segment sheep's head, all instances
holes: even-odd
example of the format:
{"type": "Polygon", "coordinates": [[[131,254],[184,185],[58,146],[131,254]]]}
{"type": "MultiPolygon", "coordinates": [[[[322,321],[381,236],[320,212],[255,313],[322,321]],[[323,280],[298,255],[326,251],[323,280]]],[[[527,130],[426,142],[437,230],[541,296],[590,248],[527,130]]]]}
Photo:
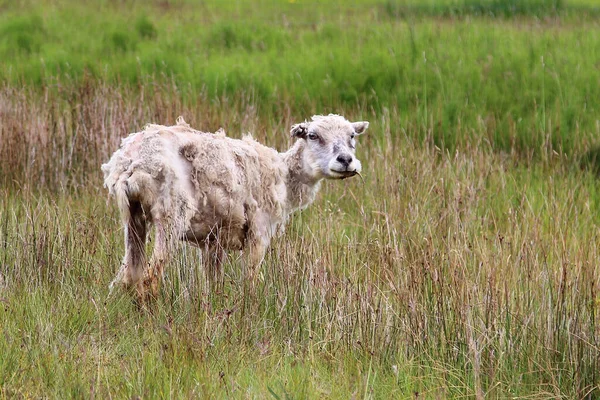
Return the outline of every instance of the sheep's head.
{"type": "Polygon", "coordinates": [[[313,116],[311,121],[293,125],[291,131],[292,136],[306,141],[305,156],[310,168],[315,175],[331,179],[341,179],[356,175],[361,172],[361,163],[355,156],[355,137],[365,132],[369,125],[367,121],[355,122],[349,122],[342,116],[331,114],[327,116],[313,116]]]}

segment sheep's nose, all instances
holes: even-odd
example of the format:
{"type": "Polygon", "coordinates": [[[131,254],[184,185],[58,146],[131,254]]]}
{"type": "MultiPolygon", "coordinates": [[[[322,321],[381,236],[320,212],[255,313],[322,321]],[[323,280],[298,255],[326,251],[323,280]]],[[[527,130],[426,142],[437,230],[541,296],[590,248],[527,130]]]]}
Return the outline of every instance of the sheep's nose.
{"type": "Polygon", "coordinates": [[[341,154],[339,155],[338,155],[336,160],[340,163],[346,167],[348,167],[352,161],[352,156],[348,154],[341,154]]]}

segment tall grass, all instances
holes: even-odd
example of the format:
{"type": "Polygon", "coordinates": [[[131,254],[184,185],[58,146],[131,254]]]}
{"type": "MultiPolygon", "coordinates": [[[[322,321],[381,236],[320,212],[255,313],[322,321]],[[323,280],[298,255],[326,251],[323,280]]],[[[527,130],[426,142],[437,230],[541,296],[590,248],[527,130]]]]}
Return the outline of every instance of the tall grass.
{"type": "Polygon", "coordinates": [[[426,148],[405,136],[393,136],[390,115],[372,119],[374,136],[362,138],[358,154],[364,162],[365,181],[328,182],[317,205],[297,216],[282,239],[275,241],[266,258],[256,295],[249,295],[235,254],[227,262],[224,289],[210,292],[196,251],[183,247],[168,269],[165,289],[152,314],[139,314],[127,294],[108,295],[108,285],[122,257],[122,234],[115,207],[106,203],[100,189],[91,185],[59,195],[3,190],[0,220],[0,252],[2,284],[0,379],[4,396],[183,396],[266,397],[271,392],[309,398],[322,395],[343,398],[353,392],[381,398],[414,396],[416,392],[434,397],[481,396],[584,397],[598,391],[598,291],[599,285],[597,207],[600,197],[593,176],[558,164],[524,169],[513,160],[474,148],[451,155],[426,148]]]}
{"type": "MultiPolygon", "coordinates": [[[[11,186],[34,186],[53,190],[100,184],[99,167],[117,147],[121,138],[131,132],[138,131],[148,122],[172,123],[181,114],[198,129],[212,132],[223,126],[234,137],[249,132],[282,150],[289,144],[287,133],[291,124],[316,113],[342,113],[358,117],[390,115],[393,135],[406,135],[421,143],[453,152],[461,149],[478,147],[482,150],[510,154],[526,165],[536,162],[551,163],[559,153],[562,161],[574,165],[581,163],[598,169],[596,132],[580,130],[581,119],[571,116],[574,131],[565,131],[565,138],[557,136],[561,128],[555,126],[560,117],[547,100],[538,105],[528,127],[519,133],[524,120],[510,118],[504,123],[491,117],[478,116],[477,121],[466,124],[457,108],[452,111],[437,110],[426,103],[415,105],[414,114],[409,116],[400,105],[380,110],[363,106],[369,103],[349,105],[334,101],[326,107],[313,102],[302,112],[291,96],[284,95],[267,105],[258,99],[253,88],[214,98],[203,91],[195,92],[189,87],[179,87],[175,81],[157,82],[149,81],[134,88],[126,84],[111,84],[88,77],[79,85],[63,87],[59,79],[55,86],[42,89],[6,85],[0,88],[0,111],[2,118],[0,129],[0,183],[11,186]],[[438,115],[446,113],[445,120],[434,122],[438,115]],[[455,119],[458,126],[453,128],[450,119],[455,119]]],[[[423,76],[423,98],[428,100],[431,81],[423,76]]],[[[377,131],[371,134],[379,141],[385,140],[377,131]]],[[[550,91],[548,80],[544,80],[544,93],[550,91]]],[[[593,119],[592,112],[586,109],[584,113],[593,119]]],[[[431,63],[425,53],[422,62],[431,63]]]]}

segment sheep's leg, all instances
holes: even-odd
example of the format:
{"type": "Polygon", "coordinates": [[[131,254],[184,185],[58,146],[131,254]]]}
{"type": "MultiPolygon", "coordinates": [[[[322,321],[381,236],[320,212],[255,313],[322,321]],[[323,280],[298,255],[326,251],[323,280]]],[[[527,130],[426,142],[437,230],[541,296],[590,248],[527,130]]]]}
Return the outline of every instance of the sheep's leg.
{"type": "Polygon", "coordinates": [[[225,256],[225,252],[223,248],[218,244],[209,248],[204,251],[205,261],[205,270],[209,284],[212,289],[216,289],[220,287],[223,283],[223,268],[222,264],[224,260],[225,256]]]}
{"type": "Polygon", "coordinates": [[[244,261],[247,278],[250,281],[254,284],[256,277],[259,273],[259,269],[260,265],[264,259],[266,252],[267,248],[267,244],[263,240],[257,239],[259,240],[253,240],[248,243],[248,246],[245,252],[244,261]]]}
{"type": "Polygon", "coordinates": [[[148,287],[152,296],[156,298],[159,292],[160,284],[164,279],[164,266],[169,261],[170,251],[173,245],[171,241],[172,236],[169,231],[164,221],[156,221],[155,223],[155,242],[153,252],[144,281],[144,286],[148,287]]]}
{"type": "Polygon", "coordinates": [[[134,287],[139,298],[143,298],[143,294],[144,290],[142,280],[146,256],[145,255],[145,247],[147,232],[147,223],[142,209],[139,203],[134,202],[130,204],[130,211],[127,223],[125,227],[125,246],[126,250],[122,265],[114,280],[110,284],[111,292],[116,284],[122,284],[127,287],[134,287]]]}

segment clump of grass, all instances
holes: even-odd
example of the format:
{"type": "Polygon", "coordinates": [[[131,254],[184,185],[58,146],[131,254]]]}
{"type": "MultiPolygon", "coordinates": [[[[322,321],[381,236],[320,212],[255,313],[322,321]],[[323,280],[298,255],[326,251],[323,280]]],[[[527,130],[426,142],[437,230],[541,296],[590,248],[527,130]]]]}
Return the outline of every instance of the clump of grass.
{"type": "Polygon", "coordinates": [[[473,0],[425,2],[414,2],[403,0],[388,0],[385,4],[385,10],[387,14],[395,18],[434,16],[441,17],[457,17],[461,18],[469,16],[502,17],[500,18],[529,17],[541,18],[551,16],[557,16],[568,9],[563,0],[528,0],[524,1],[514,0],[473,0]]]}
{"type": "Polygon", "coordinates": [[[150,19],[147,16],[143,15],[138,17],[135,23],[135,28],[140,37],[144,39],[155,39],[158,33],[157,29],[150,19]]]}
{"type": "Polygon", "coordinates": [[[136,42],[131,35],[127,32],[120,30],[115,30],[108,35],[107,40],[108,44],[110,48],[110,51],[125,52],[135,49],[136,42]]]}
{"type": "Polygon", "coordinates": [[[31,14],[9,19],[0,29],[0,47],[3,53],[9,56],[28,56],[36,54],[40,52],[44,40],[45,30],[43,20],[36,14],[31,14]]]}

